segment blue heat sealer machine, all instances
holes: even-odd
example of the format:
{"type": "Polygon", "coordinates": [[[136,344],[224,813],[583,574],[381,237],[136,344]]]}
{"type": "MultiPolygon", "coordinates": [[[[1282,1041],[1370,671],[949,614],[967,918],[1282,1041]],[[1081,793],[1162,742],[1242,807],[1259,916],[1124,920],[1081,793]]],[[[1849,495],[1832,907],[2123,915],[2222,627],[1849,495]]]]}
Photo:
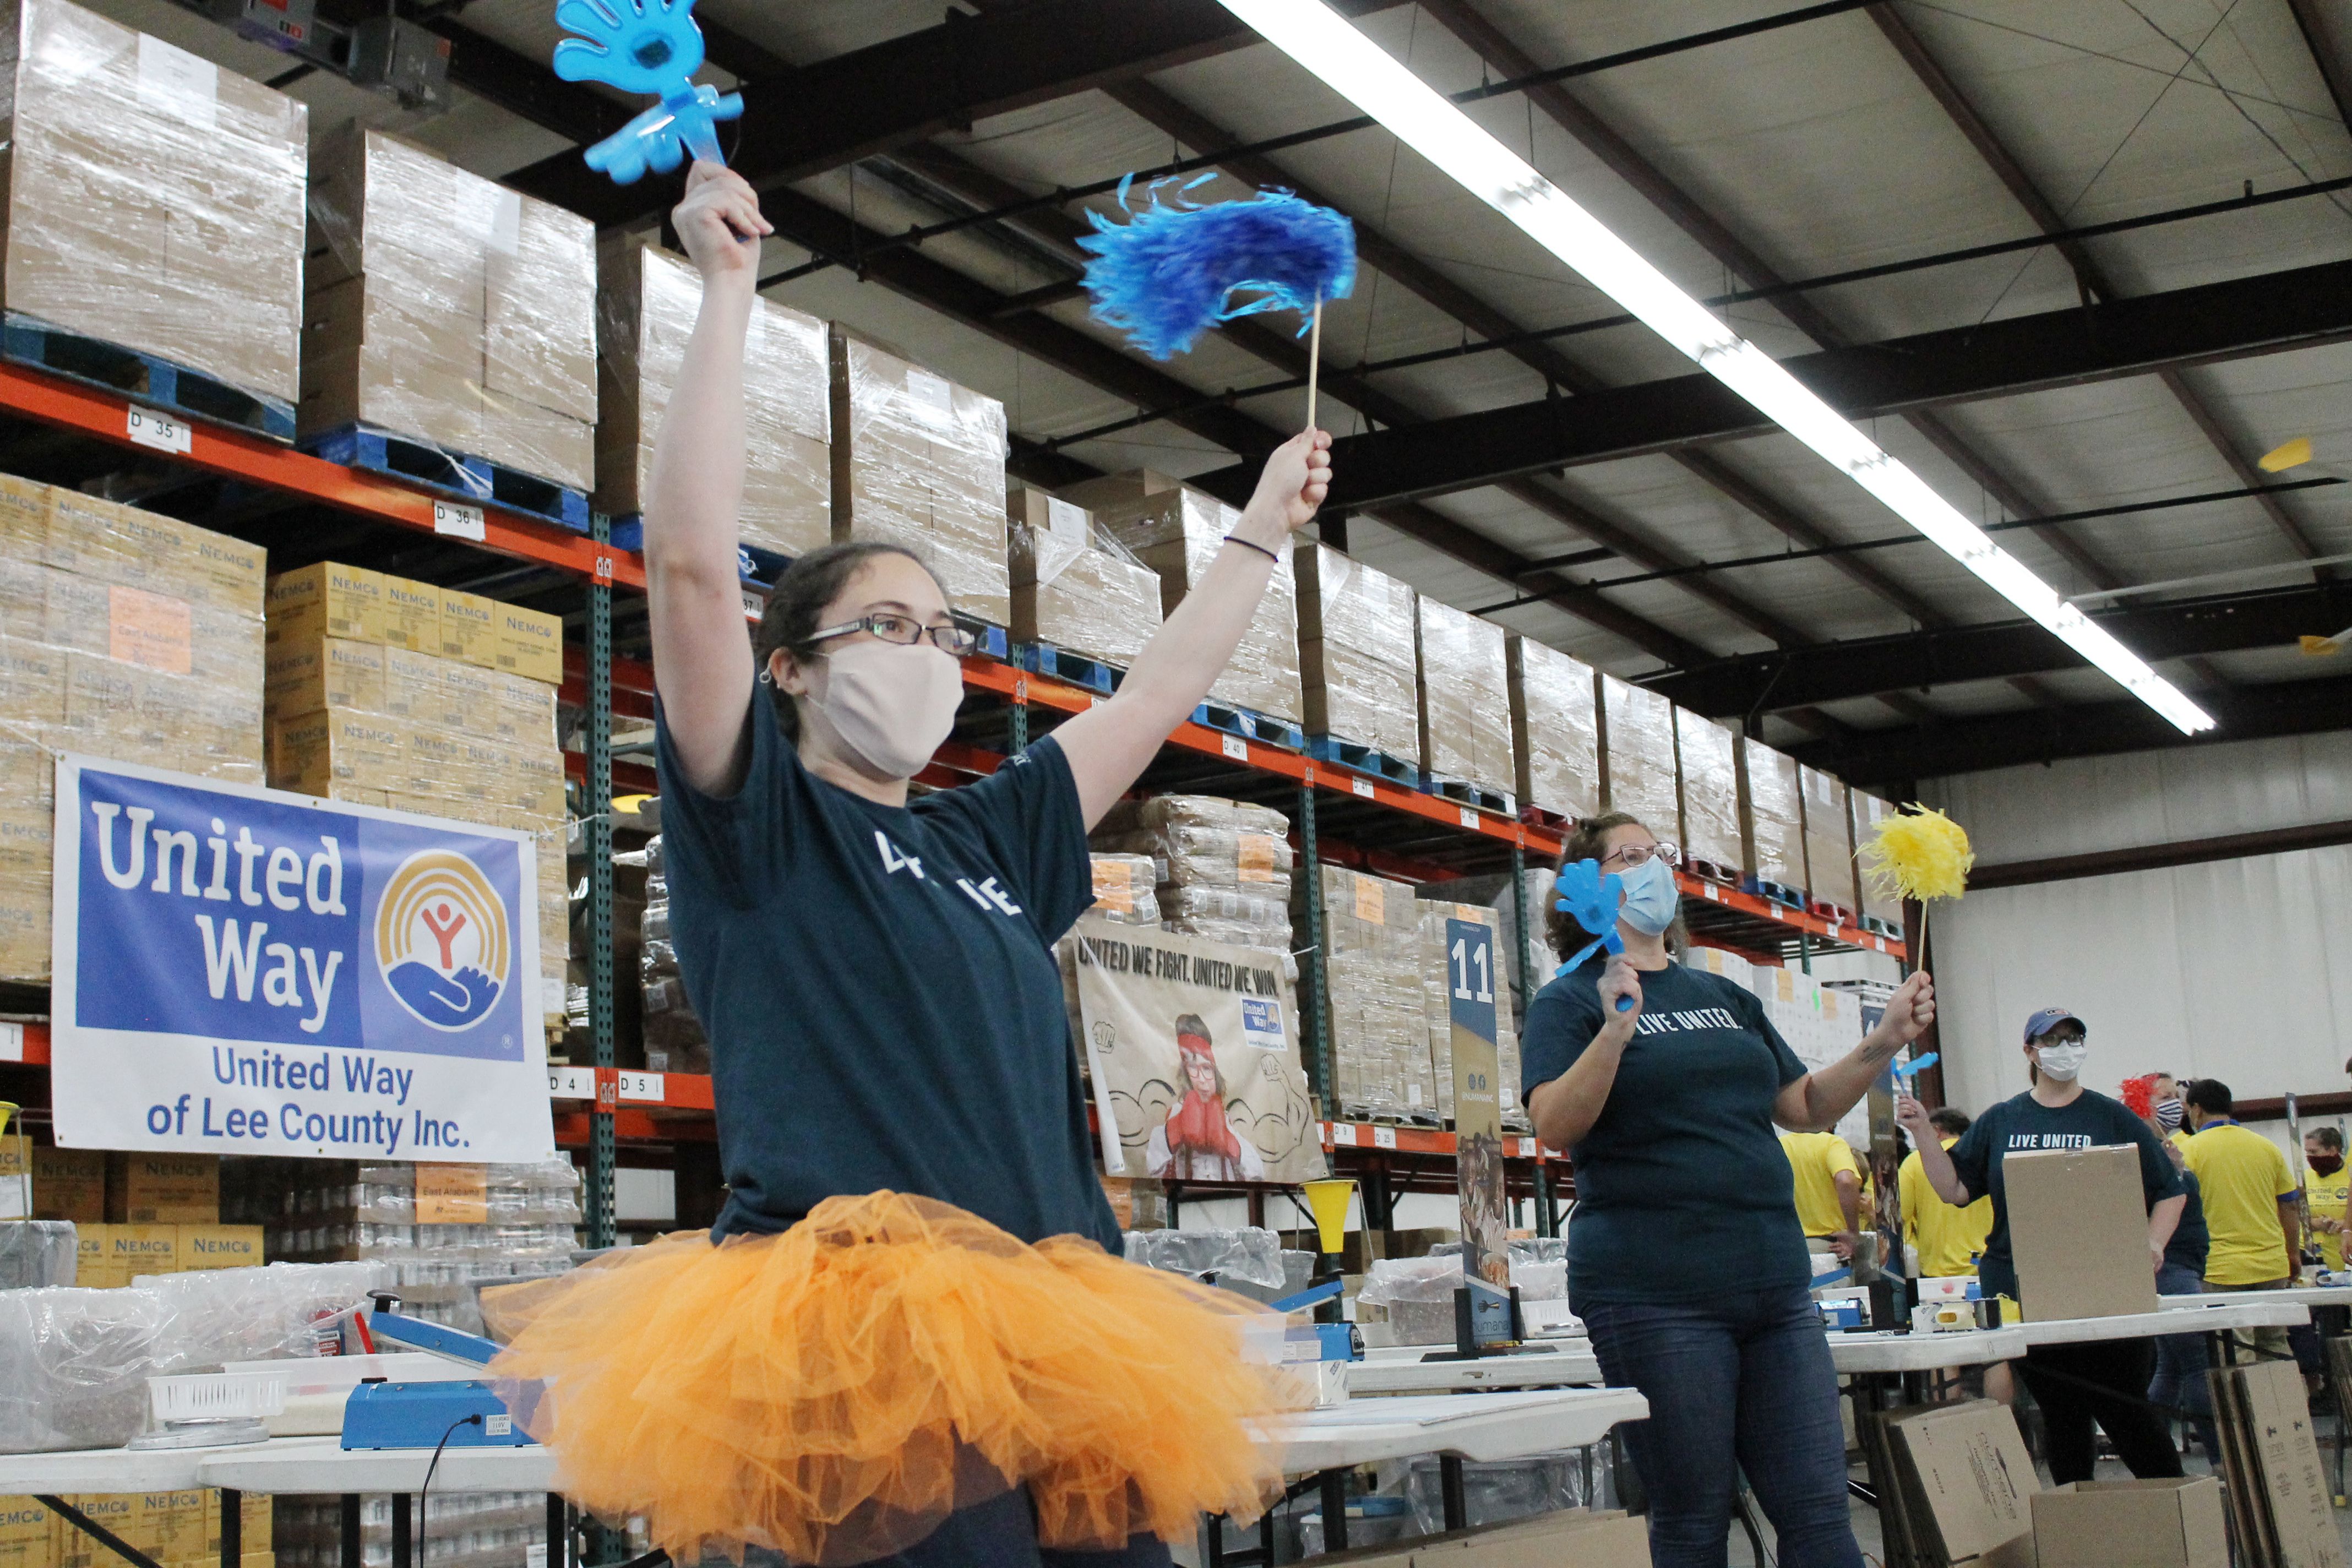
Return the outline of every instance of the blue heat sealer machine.
{"type": "MultiPolygon", "coordinates": [[[[365,1382],[354,1387],[346,1405],[341,1444],[344,1450],[530,1446],[536,1443],[486,1379],[418,1383],[365,1382]]],[[[375,1337],[405,1349],[436,1354],[467,1366],[486,1366],[500,1349],[494,1342],[399,1313],[397,1294],[376,1290],[367,1324],[375,1337]]],[[[527,1418],[540,1394],[538,1384],[524,1385],[522,1415],[527,1418]]]]}

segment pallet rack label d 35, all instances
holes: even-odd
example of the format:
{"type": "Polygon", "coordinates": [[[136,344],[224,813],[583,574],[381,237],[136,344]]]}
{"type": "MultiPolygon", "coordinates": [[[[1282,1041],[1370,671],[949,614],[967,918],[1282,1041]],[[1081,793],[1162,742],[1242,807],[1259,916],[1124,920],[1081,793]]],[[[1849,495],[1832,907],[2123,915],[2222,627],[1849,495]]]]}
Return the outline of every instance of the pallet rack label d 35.
{"type": "Polygon", "coordinates": [[[551,1157],[553,1142],[538,984],[535,847],[530,836],[68,755],[58,760],[54,874],[53,1097],[58,1142],[68,1147],[431,1161],[521,1162],[551,1157]]]}

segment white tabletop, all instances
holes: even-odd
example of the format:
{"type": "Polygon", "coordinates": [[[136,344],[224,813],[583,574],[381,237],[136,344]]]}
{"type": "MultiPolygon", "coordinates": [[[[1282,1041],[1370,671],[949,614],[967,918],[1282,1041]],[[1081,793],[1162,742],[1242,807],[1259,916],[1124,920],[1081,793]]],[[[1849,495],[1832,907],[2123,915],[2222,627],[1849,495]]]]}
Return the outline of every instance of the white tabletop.
{"type": "Polygon", "coordinates": [[[1646,1418],[1648,1402],[1635,1391],[1616,1389],[1559,1389],[1469,1395],[1442,1394],[1355,1401],[1266,1423],[1260,1430],[1260,1441],[1280,1446],[1285,1471],[1297,1475],[1435,1452],[1488,1462],[1589,1446],[1601,1440],[1616,1424],[1646,1418]]]}
{"type": "Polygon", "coordinates": [[[2199,1297],[2179,1299],[2182,1306],[2217,1302],[2228,1304],[2249,1302],[2291,1302],[2312,1308],[2334,1306],[2352,1308],[2352,1287],[2301,1287],[2271,1290],[2210,1290],[2199,1297]]]}
{"type": "Polygon", "coordinates": [[[1423,1346],[1386,1348],[1369,1351],[1365,1361],[1349,1364],[1347,1382],[1351,1395],[1412,1394],[1596,1384],[1602,1382],[1597,1361],[1586,1340],[1570,1340],[1518,1354],[1466,1361],[1426,1361],[1422,1358],[1439,1347],[1423,1346]]]}
{"type": "Polygon", "coordinates": [[[69,1493],[117,1493],[193,1489],[200,1484],[197,1478],[202,1459],[219,1449],[189,1449],[141,1453],[115,1448],[40,1454],[0,1455],[0,1495],[16,1496],[69,1493]]]}
{"type": "Polygon", "coordinates": [[[2005,1328],[1937,1332],[1832,1332],[1829,1337],[1832,1362],[1839,1373],[1846,1374],[1877,1374],[1928,1372],[1986,1364],[2023,1356],[2029,1342],[2021,1329],[2005,1328]]]}
{"type": "Polygon", "coordinates": [[[2151,1313],[2023,1323],[2019,1330],[2029,1345],[2049,1345],[2299,1325],[2309,1321],[2309,1308],[2300,1302],[2273,1299],[2275,1293],[2263,1292],[2253,1299],[2207,1304],[2210,1298],[2168,1298],[2167,1309],[2151,1313]]]}
{"type": "MultiPolygon", "coordinates": [[[[343,1450],[334,1436],[279,1439],[246,1447],[210,1450],[200,1470],[200,1485],[272,1494],[308,1494],[415,1492],[421,1488],[433,1454],[430,1449],[343,1450]]],[[[546,1492],[552,1488],[556,1459],[549,1448],[534,1446],[453,1447],[445,1450],[433,1475],[434,1492],[546,1492]]]]}

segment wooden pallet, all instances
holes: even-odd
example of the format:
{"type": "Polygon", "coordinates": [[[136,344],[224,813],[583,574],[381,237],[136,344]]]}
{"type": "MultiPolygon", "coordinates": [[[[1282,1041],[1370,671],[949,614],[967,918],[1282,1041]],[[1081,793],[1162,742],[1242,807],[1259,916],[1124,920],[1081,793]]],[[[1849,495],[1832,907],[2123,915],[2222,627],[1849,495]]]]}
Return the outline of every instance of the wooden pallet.
{"type": "MultiPolygon", "coordinates": [[[[738,543],[739,574],[744,582],[772,585],[791,565],[794,558],[760,546],[738,543]]],[[[632,513],[610,521],[608,541],[616,550],[642,552],[644,539],[644,522],[642,513],[632,513]]]]}
{"type": "Polygon", "coordinates": [[[249,394],[217,378],[151,353],[55,327],[12,310],[0,330],[0,356],[72,380],[122,395],[157,409],[233,427],[280,442],[292,442],[297,429],[293,403],[249,394]]]}
{"type": "Polygon", "coordinates": [[[1517,814],[1517,803],[1514,795],[1465,781],[1430,774],[1425,776],[1422,787],[1423,791],[1479,810],[1516,820],[1517,814]]]}
{"type": "Polygon", "coordinates": [[[328,460],[384,475],[471,505],[494,507],[535,517],[583,535],[591,530],[587,494],[477,456],[452,452],[433,444],[363,424],[352,424],[306,437],[299,444],[305,450],[328,460]]]}
{"type": "Polygon", "coordinates": [[[1306,739],[1302,729],[1295,722],[1265,715],[1238,705],[1204,701],[1195,708],[1191,722],[1246,740],[1295,751],[1302,751],[1306,739]]]}
{"type": "Polygon", "coordinates": [[[1857,912],[1830,900],[1809,897],[1805,905],[1806,912],[1836,925],[1860,926],[1863,919],[1857,912]]]}
{"type": "Polygon", "coordinates": [[[1318,761],[1416,790],[1420,787],[1422,775],[1419,764],[1331,734],[1307,736],[1304,748],[1306,754],[1318,761]]]}
{"type": "Polygon", "coordinates": [[[1126,670],[1101,659],[1073,652],[1042,641],[1020,646],[1016,661],[1024,668],[1105,695],[1113,694],[1125,678],[1126,670]]]}

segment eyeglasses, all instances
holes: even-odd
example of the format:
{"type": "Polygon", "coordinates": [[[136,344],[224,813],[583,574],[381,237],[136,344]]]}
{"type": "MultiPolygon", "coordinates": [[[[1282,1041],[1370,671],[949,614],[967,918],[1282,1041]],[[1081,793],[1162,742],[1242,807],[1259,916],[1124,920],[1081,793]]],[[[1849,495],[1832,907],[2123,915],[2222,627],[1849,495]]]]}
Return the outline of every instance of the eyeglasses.
{"type": "Polygon", "coordinates": [[[961,658],[972,652],[978,645],[977,634],[951,623],[927,626],[910,617],[887,613],[878,613],[811,634],[810,644],[866,631],[882,641],[903,646],[913,646],[928,638],[933,646],[955,658],[961,658]]]}
{"type": "Polygon", "coordinates": [[[1625,869],[1637,868],[1654,857],[1663,860],[1669,866],[1680,866],[1683,853],[1678,846],[1671,842],[1659,842],[1652,845],[1633,845],[1623,846],[1602,858],[1601,863],[1604,868],[1613,861],[1621,861],[1625,869]]]}

